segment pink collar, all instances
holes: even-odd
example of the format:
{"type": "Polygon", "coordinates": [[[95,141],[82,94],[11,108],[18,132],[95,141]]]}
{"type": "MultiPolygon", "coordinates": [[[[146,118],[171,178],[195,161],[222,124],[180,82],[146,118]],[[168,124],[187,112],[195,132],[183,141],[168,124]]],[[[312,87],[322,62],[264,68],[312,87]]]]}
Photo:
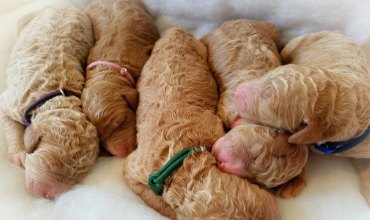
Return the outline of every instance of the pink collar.
{"type": "Polygon", "coordinates": [[[241,118],[237,120],[231,124],[230,128],[233,129],[237,124],[243,120],[242,118],[241,118]]]}
{"type": "Polygon", "coordinates": [[[95,61],[87,66],[86,71],[93,68],[98,65],[105,65],[113,68],[119,71],[122,75],[126,77],[131,85],[131,86],[135,88],[135,81],[131,74],[128,72],[126,68],[120,67],[120,66],[110,62],[106,61],[95,61]]]}

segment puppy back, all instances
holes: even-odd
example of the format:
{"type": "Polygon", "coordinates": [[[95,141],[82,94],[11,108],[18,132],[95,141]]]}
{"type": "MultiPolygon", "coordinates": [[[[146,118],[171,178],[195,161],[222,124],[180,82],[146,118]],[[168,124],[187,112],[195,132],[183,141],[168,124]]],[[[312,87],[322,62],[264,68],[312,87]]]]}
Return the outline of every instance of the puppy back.
{"type": "Polygon", "coordinates": [[[9,63],[7,70],[8,80],[8,88],[5,95],[11,97],[4,99],[6,103],[2,103],[10,110],[8,112],[14,120],[17,120],[23,123],[23,113],[26,108],[37,99],[46,94],[63,88],[80,95],[85,81],[84,76],[84,69],[86,65],[87,54],[93,43],[93,39],[91,23],[85,13],[77,9],[65,6],[51,6],[37,12],[34,12],[21,19],[18,25],[19,31],[19,36],[13,48],[9,63]]]}
{"type": "Polygon", "coordinates": [[[178,28],[171,28],[165,34],[155,45],[151,57],[145,65],[140,79],[138,83],[139,99],[139,103],[137,111],[138,148],[140,157],[145,158],[145,155],[161,155],[161,157],[152,157],[145,159],[150,167],[155,171],[166,162],[165,161],[184,148],[192,147],[200,145],[205,146],[210,149],[215,141],[224,134],[221,122],[215,113],[218,96],[216,84],[210,72],[207,62],[207,51],[205,46],[198,40],[178,28]],[[156,168],[152,167],[154,163],[156,168]]]}
{"type": "Polygon", "coordinates": [[[155,42],[159,39],[160,35],[158,30],[153,20],[146,11],[142,2],[137,0],[109,0],[105,1],[95,0],[86,8],[86,13],[89,17],[93,25],[96,44],[91,50],[89,55],[88,62],[89,63],[99,60],[109,61],[126,68],[133,76],[137,80],[145,63],[149,57],[155,42]]]}

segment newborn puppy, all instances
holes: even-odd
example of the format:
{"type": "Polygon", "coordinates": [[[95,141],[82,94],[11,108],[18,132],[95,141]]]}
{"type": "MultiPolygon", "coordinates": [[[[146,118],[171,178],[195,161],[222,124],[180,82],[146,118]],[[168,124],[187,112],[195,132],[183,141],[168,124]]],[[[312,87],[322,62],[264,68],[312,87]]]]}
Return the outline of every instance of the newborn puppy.
{"type": "Polygon", "coordinates": [[[83,177],[92,167],[97,157],[99,149],[99,142],[97,130],[88,120],[82,111],[79,96],[82,92],[84,81],[84,70],[88,51],[93,44],[93,35],[90,21],[84,13],[76,9],[63,6],[53,6],[27,15],[20,20],[18,26],[18,38],[12,52],[7,72],[8,82],[8,89],[1,95],[0,117],[8,147],[8,159],[17,165],[25,168],[27,189],[34,195],[52,199],[69,189],[83,177]]]}
{"type": "MultiPolygon", "coordinates": [[[[369,148],[370,138],[362,135],[370,123],[370,78],[367,68],[366,57],[360,47],[350,38],[339,32],[325,31],[298,37],[290,41],[281,53],[283,62],[289,65],[276,68],[260,79],[244,83],[235,90],[235,100],[238,111],[243,118],[262,124],[283,129],[294,134],[287,140],[292,143],[298,143],[307,144],[312,143],[321,144],[329,141],[333,143],[358,137],[366,139],[345,152],[338,153],[332,152],[336,155],[357,158],[353,161],[360,174],[361,190],[370,205],[370,152],[369,148]]],[[[337,143],[339,151],[345,144],[337,143]]]]}
{"type": "MultiPolygon", "coordinates": [[[[217,107],[217,113],[227,129],[240,118],[234,104],[234,91],[239,84],[261,77],[270,70],[281,65],[278,49],[280,42],[279,30],[269,22],[246,20],[236,20],[223,23],[221,27],[205,36],[201,39],[208,48],[208,60],[219,87],[219,101],[217,107]]],[[[288,143],[289,135],[283,131],[259,125],[255,125],[245,121],[237,123],[226,135],[222,137],[213,145],[212,152],[218,162],[218,167],[223,171],[235,174],[266,187],[275,187],[284,183],[300,174],[304,168],[308,155],[308,147],[288,143]]]]}
{"type": "Polygon", "coordinates": [[[255,123],[282,129],[294,133],[289,139],[289,143],[310,144],[315,143],[320,144],[330,141],[344,141],[361,135],[366,129],[370,123],[370,80],[365,55],[359,46],[350,38],[339,32],[325,31],[317,33],[309,34],[296,38],[289,42],[281,53],[283,62],[290,65],[281,66],[271,71],[261,78],[244,83],[235,90],[235,101],[237,109],[242,118],[255,123]]]}
{"type": "Polygon", "coordinates": [[[81,98],[83,105],[83,110],[91,121],[98,129],[101,140],[104,148],[112,154],[121,157],[126,155],[133,151],[136,147],[136,131],[135,112],[137,107],[138,95],[134,84],[139,77],[145,63],[149,57],[154,44],[160,35],[152,19],[144,9],[143,5],[140,1],[130,0],[93,0],[86,10],[86,12],[93,24],[96,45],[89,52],[86,82],[81,98]]]}
{"type": "Polygon", "coordinates": [[[209,151],[216,140],[224,135],[222,123],[215,113],[218,95],[216,84],[210,72],[207,62],[207,49],[202,43],[190,35],[177,28],[170,28],[165,34],[155,45],[151,57],[145,65],[138,83],[139,103],[137,111],[138,149],[128,156],[124,163],[124,178],[129,187],[137,194],[151,207],[167,217],[173,219],[280,219],[277,203],[271,194],[246,180],[234,175],[223,172],[216,167],[216,160],[209,151]],[[148,189],[148,181],[149,175],[157,172],[176,154],[182,150],[198,146],[203,146],[185,158],[181,166],[172,172],[164,181],[163,196],[158,196],[148,189]]]}

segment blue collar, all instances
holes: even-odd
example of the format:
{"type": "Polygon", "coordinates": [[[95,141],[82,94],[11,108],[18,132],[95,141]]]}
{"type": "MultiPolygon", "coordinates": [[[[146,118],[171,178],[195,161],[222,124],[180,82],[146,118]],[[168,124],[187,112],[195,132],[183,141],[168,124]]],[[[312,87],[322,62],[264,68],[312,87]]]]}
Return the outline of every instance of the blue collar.
{"type": "Polygon", "coordinates": [[[314,145],[316,149],[324,153],[330,154],[339,153],[343,152],[352,148],[366,139],[370,133],[370,125],[361,136],[347,140],[348,141],[336,142],[329,142],[319,145],[314,143],[313,145],[314,145]]]}
{"type": "Polygon", "coordinates": [[[40,106],[47,101],[55,97],[60,95],[67,96],[75,96],[79,97],[79,95],[75,93],[68,91],[63,88],[61,89],[45,95],[40,98],[34,102],[25,110],[24,115],[24,123],[26,127],[27,127],[31,125],[31,119],[32,115],[31,111],[40,106]]]}

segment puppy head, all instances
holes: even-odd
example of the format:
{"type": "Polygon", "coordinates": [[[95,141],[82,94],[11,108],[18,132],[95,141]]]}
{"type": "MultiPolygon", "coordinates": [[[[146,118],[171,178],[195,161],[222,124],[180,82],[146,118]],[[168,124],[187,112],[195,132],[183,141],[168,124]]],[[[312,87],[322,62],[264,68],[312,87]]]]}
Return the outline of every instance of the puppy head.
{"type": "Polygon", "coordinates": [[[81,99],[83,103],[83,110],[91,121],[97,128],[104,148],[113,155],[121,157],[125,156],[132,152],[136,147],[136,128],[135,113],[137,106],[138,94],[136,89],[129,86],[123,86],[119,80],[123,80],[121,76],[118,76],[118,82],[95,82],[91,85],[87,85],[83,91],[81,99]]]}
{"type": "Polygon", "coordinates": [[[34,120],[32,125],[27,128],[25,132],[24,141],[27,153],[25,165],[26,179],[27,187],[31,194],[49,199],[53,199],[62,193],[68,190],[81,179],[92,167],[98,155],[99,147],[99,140],[96,128],[88,121],[85,116],[78,112],[75,114],[67,114],[67,110],[61,110],[61,112],[57,112],[53,115],[48,115],[42,118],[37,114],[38,120],[34,120]]]}
{"type": "Polygon", "coordinates": [[[262,35],[269,38],[273,41],[275,45],[277,50],[279,50],[281,43],[280,35],[279,31],[277,27],[271,23],[263,21],[253,20],[250,21],[254,28],[262,35]]]}
{"type": "Polygon", "coordinates": [[[309,144],[322,142],[325,137],[329,135],[331,122],[333,115],[335,101],[337,88],[334,82],[327,76],[325,72],[317,68],[305,67],[291,64],[279,67],[269,72],[262,78],[244,83],[237,87],[234,93],[236,108],[241,117],[254,123],[276,128],[280,128],[294,134],[289,139],[289,143],[309,144]]]}
{"type": "Polygon", "coordinates": [[[249,181],[254,182],[266,187],[274,187],[284,183],[301,173],[306,163],[308,155],[308,148],[304,145],[288,144],[288,139],[289,135],[285,132],[263,126],[251,124],[247,122],[240,122],[223,137],[218,140],[214,145],[212,151],[218,162],[218,167],[222,170],[226,172],[235,174],[243,178],[247,178],[249,181]]]}

